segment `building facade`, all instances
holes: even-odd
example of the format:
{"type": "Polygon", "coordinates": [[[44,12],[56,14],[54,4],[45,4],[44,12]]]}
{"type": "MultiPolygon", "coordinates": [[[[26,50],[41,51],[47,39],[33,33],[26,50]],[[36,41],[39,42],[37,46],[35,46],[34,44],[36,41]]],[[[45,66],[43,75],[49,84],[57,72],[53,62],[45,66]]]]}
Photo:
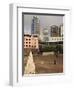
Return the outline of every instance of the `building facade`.
{"type": "Polygon", "coordinates": [[[38,17],[37,16],[33,16],[32,22],[31,33],[32,34],[37,34],[39,37],[40,33],[40,21],[38,17]]]}
{"type": "Polygon", "coordinates": [[[50,31],[49,42],[63,42],[63,25],[57,26],[56,25],[52,25],[50,28],[50,31]]]}
{"type": "Polygon", "coordinates": [[[43,41],[45,42],[49,42],[49,32],[48,28],[44,28],[43,31],[43,41]]]}
{"type": "Polygon", "coordinates": [[[49,40],[49,42],[62,42],[63,41],[63,37],[50,37],[49,40]]]}
{"type": "Polygon", "coordinates": [[[60,36],[63,37],[63,25],[60,25],[59,28],[60,32],[60,36]]]}
{"type": "Polygon", "coordinates": [[[38,37],[36,35],[32,35],[26,34],[24,36],[24,48],[27,49],[27,48],[32,49],[38,49],[39,48],[38,41],[38,37]]]}
{"type": "Polygon", "coordinates": [[[55,25],[53,25],[51,26],[51,30],[50,32],[51,34],[50,33],[51,37],[59,37],[59,27],[55,25]]]}

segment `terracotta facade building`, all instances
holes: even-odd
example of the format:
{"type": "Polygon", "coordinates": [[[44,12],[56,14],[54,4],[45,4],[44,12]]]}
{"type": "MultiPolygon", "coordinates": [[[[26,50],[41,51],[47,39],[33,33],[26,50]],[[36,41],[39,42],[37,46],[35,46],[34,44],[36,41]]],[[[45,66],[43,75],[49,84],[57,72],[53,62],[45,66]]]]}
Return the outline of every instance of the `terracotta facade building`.
{"type": "Polygon", "coordinates": [[[25,48],[37,49],[39,48],[38,41],[38,37],[36,35],[32,35],[26,34],[24,36],[24,48],[27,49],[25,48]]]}

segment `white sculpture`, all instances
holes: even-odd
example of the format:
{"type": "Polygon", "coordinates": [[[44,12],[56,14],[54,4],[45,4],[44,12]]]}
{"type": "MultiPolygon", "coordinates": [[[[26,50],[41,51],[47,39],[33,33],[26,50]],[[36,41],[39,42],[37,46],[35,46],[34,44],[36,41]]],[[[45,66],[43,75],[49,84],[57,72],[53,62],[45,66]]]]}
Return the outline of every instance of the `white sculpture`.
{"type": "Polygon", "coordinates": [[[25,67],[25,74],[35,74],[35,64],[34,64],[32,52],[30,51],[27,61],[27,63],[25,67]]]}

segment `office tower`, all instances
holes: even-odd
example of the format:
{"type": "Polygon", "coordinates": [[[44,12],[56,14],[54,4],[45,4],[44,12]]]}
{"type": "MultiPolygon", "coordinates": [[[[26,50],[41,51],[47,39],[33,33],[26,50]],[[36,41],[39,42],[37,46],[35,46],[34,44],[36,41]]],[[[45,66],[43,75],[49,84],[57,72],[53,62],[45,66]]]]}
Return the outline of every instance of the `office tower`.
{"type": "Polygon", "coordinates": [[[43,31],[43,41],[45,42],[49,42],[49,32],[48,28],[44,28],[43,31]]]}
{"type": "Polygon", "coordinates": [[[31,33],[31,34],[35,34],[39,36],[40,34],[40,21],[38,17],[37,16],[33,16],[32,22],[31,33]]]}
{"type": "Polygon", "coordinates": [[[59,35],[59,30],[58,26],[54,25],[51,26],[51,32],[50,30],[51,34],[51,37],[58,37],[59,35]]]}

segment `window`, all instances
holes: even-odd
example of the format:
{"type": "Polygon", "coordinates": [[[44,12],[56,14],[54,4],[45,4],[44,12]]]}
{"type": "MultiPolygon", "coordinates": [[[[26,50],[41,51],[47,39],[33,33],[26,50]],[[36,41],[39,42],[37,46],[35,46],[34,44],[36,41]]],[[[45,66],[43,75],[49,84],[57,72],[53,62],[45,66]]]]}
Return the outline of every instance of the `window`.
{"type": "Polygon", "coordinates": [[[36,43],[37,42],[33,43],[36,44],[36,43]]]}
{"type": "Polygon", "coordinates": [[[28,45],[25,46],[28,47],[28,45]]]}
{"type": "Polygon", "coordinates": [[[32,46],[33,48],[33,45],[32,46]]]}
{"type": "Polygon", "coordinates": [[[31,45],[28,46],[31,47],[31,45]]]}
{"type": "Polygon", "coordinates": [[[37,45],[33,46],[36,47],[36,46],[37,45]]]}
{"type": "Polygon", "coordinates": [[[26,40],[28,40],[27,38],[26,40]]]}
{"type": "Polygon", "coordinates": [[[27,41],[26,44],[28,43],[27,41]]]}

